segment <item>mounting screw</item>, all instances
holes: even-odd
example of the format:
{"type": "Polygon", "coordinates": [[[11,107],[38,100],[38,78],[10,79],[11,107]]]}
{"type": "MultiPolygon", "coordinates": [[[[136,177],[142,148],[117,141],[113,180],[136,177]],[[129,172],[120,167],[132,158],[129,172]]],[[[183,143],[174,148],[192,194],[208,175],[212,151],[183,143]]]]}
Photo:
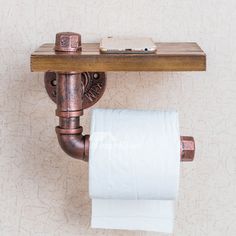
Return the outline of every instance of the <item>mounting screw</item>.
{"type": "Polygon", "coordinates": [[[99,78],[99,74],[98,73],[94,73],[93,76],[94,79],[98,79],[99,78]]]}
{"type": "Polygon", "coordinates": [[[53,86],[56,86],[57,84],[56,78],[55,80],[54,78],[51,82],[52,87],[53,86]]]}
{"type": "Polygon", "coordinates": [[[72,52],[81,51],[81,35],[77,33],[69,32],[62,32],[56,34],[55,51],[62,52],[72,52]]]}

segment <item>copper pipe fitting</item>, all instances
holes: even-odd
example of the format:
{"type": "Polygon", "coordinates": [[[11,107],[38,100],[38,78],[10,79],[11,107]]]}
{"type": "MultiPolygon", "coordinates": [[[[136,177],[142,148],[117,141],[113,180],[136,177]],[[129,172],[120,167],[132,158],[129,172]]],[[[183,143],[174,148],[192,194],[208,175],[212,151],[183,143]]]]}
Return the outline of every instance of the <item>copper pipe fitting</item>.
{"type": "Polygon", "coordinates": [[[89,149],[89,144],[88,146],[89,140],[89,136],[87,135],[82,135],[82,127],[79,128],[81,129],[75,130],[72,129],[63,129],[59,127],[56,127],[56,131],[58,139],[58,141],[63,151],[73,158],[82,160],[87,161],[88,161],[89,149]],[[68,132],[66,133],[65,134],[65,130],[68,132]]]}
{"type": "Polygon", "coordinates": [[[62,32],[56,34],[55,51],[62,52],[72,52],[81,51],[81,35],[77,33],[69,32],[62,32]]]}
{"type": "Polygon", "coordinates": [[[83,129],[80,125],[80,117],[83,113],[82,100],[82,88],[81,73],[57,73],[57,106],[56,115],[59,116],[59,126],[56,127],[56,131],[59,143],[62,149],[70,156],[74,158],[84,160],[88,160],[88,136],[82,136],[83,129]],[[87,148],[87,150],[84,149],[87,148]]]}
{"type": "Polygon", "coordinates": [[[194,160],[195,150],[195,142],[193,137],[185,136],[181,136],[181,161],[192,161],[194,160]]]}

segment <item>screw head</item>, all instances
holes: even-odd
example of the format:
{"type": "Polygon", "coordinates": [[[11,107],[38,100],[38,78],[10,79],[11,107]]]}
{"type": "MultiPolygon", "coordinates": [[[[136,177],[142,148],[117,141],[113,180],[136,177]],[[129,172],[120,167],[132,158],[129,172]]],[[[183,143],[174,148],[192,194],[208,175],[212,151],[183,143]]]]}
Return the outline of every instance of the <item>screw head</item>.
{"type": "Polygon", "coordinates": [[[81,51],[81,35],[77,33],[69,32],[61,32],[56,34],[55,48],[55,51],[62,52],[72,52],[81,51]]]}
{"type": "Polygon", "coordinates": [[[195,152],[195,142],[193,137],[185,136],[181,136],[181,161],[193,161],[195,152]]]}

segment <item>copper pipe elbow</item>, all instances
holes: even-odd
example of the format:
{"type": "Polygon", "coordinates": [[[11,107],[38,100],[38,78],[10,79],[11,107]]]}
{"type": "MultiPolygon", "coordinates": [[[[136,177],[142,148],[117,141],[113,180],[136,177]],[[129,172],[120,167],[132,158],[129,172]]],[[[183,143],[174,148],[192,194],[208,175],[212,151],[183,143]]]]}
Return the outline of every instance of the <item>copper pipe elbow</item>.
{"type": "Polygon", "coordinates": [[[73,158],[82,160],[87,161],[88,161],[89,153],[89,135],[82,135],[82,132],[78,133],[76,133],[76,131],[71,130],[61,129],[60,127],[56,127],[56,130],[58,141],[63,151],[67,154],[73,158]]]}

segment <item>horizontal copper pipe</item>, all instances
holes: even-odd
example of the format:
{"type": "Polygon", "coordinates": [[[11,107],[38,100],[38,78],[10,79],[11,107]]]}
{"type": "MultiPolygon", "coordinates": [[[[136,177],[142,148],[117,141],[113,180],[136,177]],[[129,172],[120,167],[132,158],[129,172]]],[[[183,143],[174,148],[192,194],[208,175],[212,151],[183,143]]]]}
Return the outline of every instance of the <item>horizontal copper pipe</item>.
{"type": "MultiPolygon", "coordinates": [[[[82,130],[81,128],[81,133],[76,133],[75,130],[71,129],[72,130],[68,130],[67,129],[68,133],[62,133],[62,129],[59,128],[61,127],[57,127],[56,130],[58,138],[59,143],[62,149],[70,156],[74,158],[86,161],[90,160],[89,159],[89,135],[82,135],[82,130]],[[70,132],[72,133],[70,135],[69,132],[70,132]]],[[[181,136],[180,155],[180,160],[183,161],[193,161],[194,157],[195,149],[195,145],[193,137],[191,137],[181,136]]]]}

